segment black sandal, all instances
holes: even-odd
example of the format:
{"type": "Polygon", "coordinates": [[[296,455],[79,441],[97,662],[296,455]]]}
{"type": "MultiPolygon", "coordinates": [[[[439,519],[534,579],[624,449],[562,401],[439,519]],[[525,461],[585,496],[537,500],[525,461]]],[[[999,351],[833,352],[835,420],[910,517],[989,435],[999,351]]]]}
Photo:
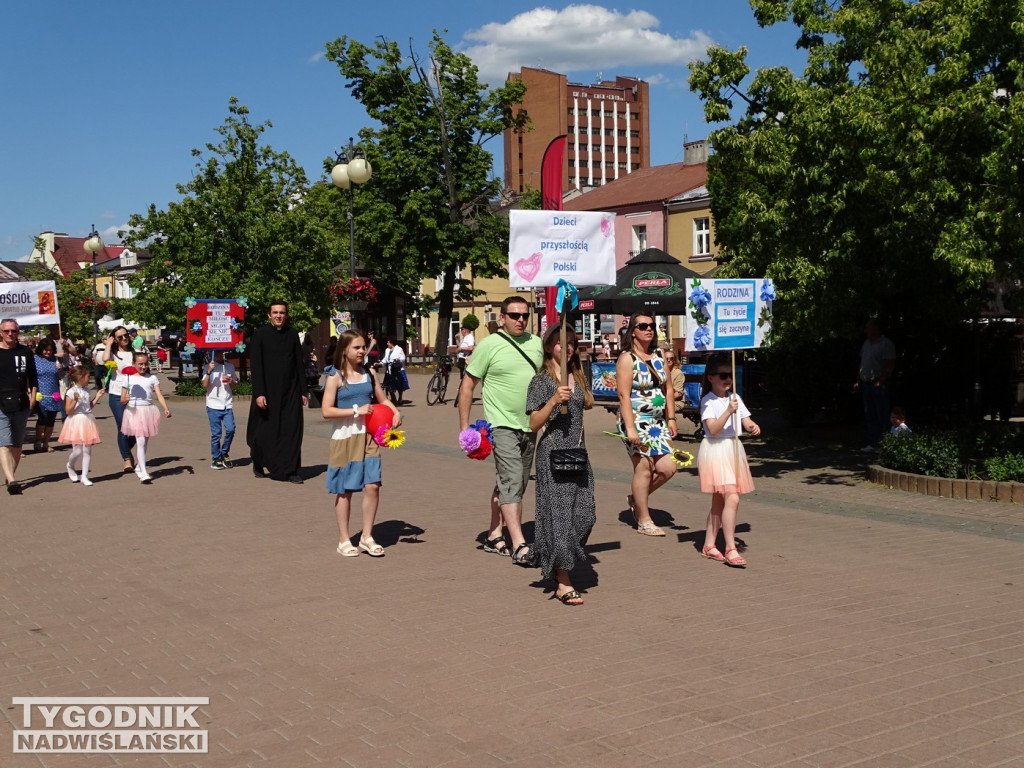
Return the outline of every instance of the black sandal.
{"type": "Polygon", "coordinates": [[[576,590],[572,590],[560,596],[556,592],[555,597],[561,601],[565,605],[573,607],[583,605],[583,596],[576,590]],[[570,602],[570,601],[578,600],[580,602],[570,602]]]}
{"type": "Polygon", "coordinates": [[[512,560],[515,564],[527,567],[532,566],[532,552],[529,544],[524,542],[517,547],[512,555],[512,560]],[[526,550],[526,554],[521,554],[524,549],[526,550]]]}
{"type": "Polygon", "coordinates": [[[499,536],[492,539],[485,540],[483,548],[485,552],[498,554],[502,556],[509,556],[510,553],[506,542],[502,536],[499,536]]]}

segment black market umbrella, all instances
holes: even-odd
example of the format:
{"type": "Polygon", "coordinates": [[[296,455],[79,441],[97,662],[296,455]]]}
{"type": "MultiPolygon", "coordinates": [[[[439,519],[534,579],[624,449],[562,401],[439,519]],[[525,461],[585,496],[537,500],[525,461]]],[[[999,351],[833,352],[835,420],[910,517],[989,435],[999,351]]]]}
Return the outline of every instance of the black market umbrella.
{"type": "Polygon", "coordinates": [[[707,277],[685,267],[675,258],[664,251],[656,248],[648,248],[628,261],[616,273],[616,284],[612,286],[588,286],[580,288],[578,294],[580,312],[594,314],[627,314],[648,313],[652,315],[683,315],[687,313],[687,291],[689,283],[693,278],[707,277]]]}

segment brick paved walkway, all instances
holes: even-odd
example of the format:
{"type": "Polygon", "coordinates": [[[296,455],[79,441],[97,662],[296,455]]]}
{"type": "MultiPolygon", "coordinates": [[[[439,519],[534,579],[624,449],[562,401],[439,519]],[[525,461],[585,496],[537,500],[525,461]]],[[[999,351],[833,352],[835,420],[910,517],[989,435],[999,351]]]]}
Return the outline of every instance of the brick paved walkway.
{"type": "MultiPolygon", "coordinates": [[[[688,471],[655,496],[655,521],[671,528],[667,539],[640,538],[624,521],[629,465],[617,440],[599,435],[614,422],[604,411],[587,416],[597,478],[598,522],[589,544],[594,566],[575,578],[587,601],[582,609],[560,606],[537,574],[479,550],[493,465],[465,460],[453,445],[458,423],[452,406],[426,408],[419,388],[416,405],[405,409],[409,443],[387,457],[377,540],[387,548],[385,559],[338,557],[330,497],[322,490],[328,428],[315,412],[308,412],[304,486],[254,480],[247,465],[219,473],[209,469],[207,422],[201,403],[171,403],[175,416],[153,444],[152,487],[120,474],[111,418],[102,418],[92,489],[70,484],[63,472],[64,452],[25,458],[18,476],[27,482],[24,497],[0,497],[0,576],[3,721],[0,764],[15,766],[451,766],[1007,766],[1024,764],[1024,511],[1016,506],[921,497],[873,487],[860,480],[861,459],[837,453],[750,446],[758,490],[740,504],[740,530],[750,568],[736,571],[697,556],[708,501],[688,471]],[[11,755],[12,730],[22,724],[14,696],[210,696],[199,721],[211,735],[208,755],[11,755]]],[[[246,455],[241,423],[235,456],[246,455]]]]}

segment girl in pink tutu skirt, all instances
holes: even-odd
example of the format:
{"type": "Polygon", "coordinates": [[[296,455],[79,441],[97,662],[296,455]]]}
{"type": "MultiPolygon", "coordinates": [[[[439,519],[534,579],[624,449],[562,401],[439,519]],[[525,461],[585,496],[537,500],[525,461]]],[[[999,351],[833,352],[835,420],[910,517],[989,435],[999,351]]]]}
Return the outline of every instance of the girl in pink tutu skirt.
{"type": "Polygon", "coordinates": [[[161,415],[153,403],[154,396],[163,409],[163,413],[166,418],[171,418],[171,413],[160,390],[157,377],[149,373],[149,355],[144,352],[136,352],[133,359],[134,367],[122,369],[117,379],[122,383],[120,402],[126,406],[121,427],[121,433],[137,438],[136,453],[137,463],[135,471],[143,484],[151,483],[151,478],[146,469],[146,451],[149,438],[158,434],[161,415]]]}
{"type": "Polygon", "coordinates": [[[79,476],[74,467],[80,459],[81,470],[80,479],[84,486],[94,485],[88,478],[91,460],[91,446],[101,442],[92,408],[106,392],[101,388],[93,397],[89,391],[90,370],[84,365],[79,365],[71,371],[70,378],[74,385],[65,392],[65,411],[67,415],[58,439],[59,443],[71,444],[72,448],[66,467],[71,482],[79,482],[79,476]]]}
{"type": "Polygon", "coordinates": [[[698,450],[698,468],[701,491],[712,494],[711,507],[707,520],[706,535],[701,556],[736,567],[745,567],[746,561],[738,552],[735,540],[735,526],[740,495],[753,491],[754,487],[745,452],[741,444],[737,451],[735,424],[737,414],[743,429],[755,436],[760,435],[760,428],[750,417],[750,413],[741,399],[732,391],[733,383],[729,359],[723,354],[712,354],[708,360],[705,371],[704,394],[700,403],[700,414],[706,435],[698,450]],[[722,532],[726,549],[724,556],[716,547],[718,531],[722,532]]]}

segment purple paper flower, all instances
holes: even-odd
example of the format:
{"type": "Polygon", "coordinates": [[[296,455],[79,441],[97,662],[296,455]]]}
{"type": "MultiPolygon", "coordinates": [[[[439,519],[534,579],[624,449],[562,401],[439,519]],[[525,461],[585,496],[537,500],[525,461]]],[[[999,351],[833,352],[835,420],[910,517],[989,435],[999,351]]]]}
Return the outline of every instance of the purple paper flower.
{"type": "Polygon", "coordinates": [[[482,436],[480,431],[471,426],[466,429],[461,431],[459,435],[459,444],[461,449],[466,453],[471,453],[479,448],[482,440],[482,436]]]}

